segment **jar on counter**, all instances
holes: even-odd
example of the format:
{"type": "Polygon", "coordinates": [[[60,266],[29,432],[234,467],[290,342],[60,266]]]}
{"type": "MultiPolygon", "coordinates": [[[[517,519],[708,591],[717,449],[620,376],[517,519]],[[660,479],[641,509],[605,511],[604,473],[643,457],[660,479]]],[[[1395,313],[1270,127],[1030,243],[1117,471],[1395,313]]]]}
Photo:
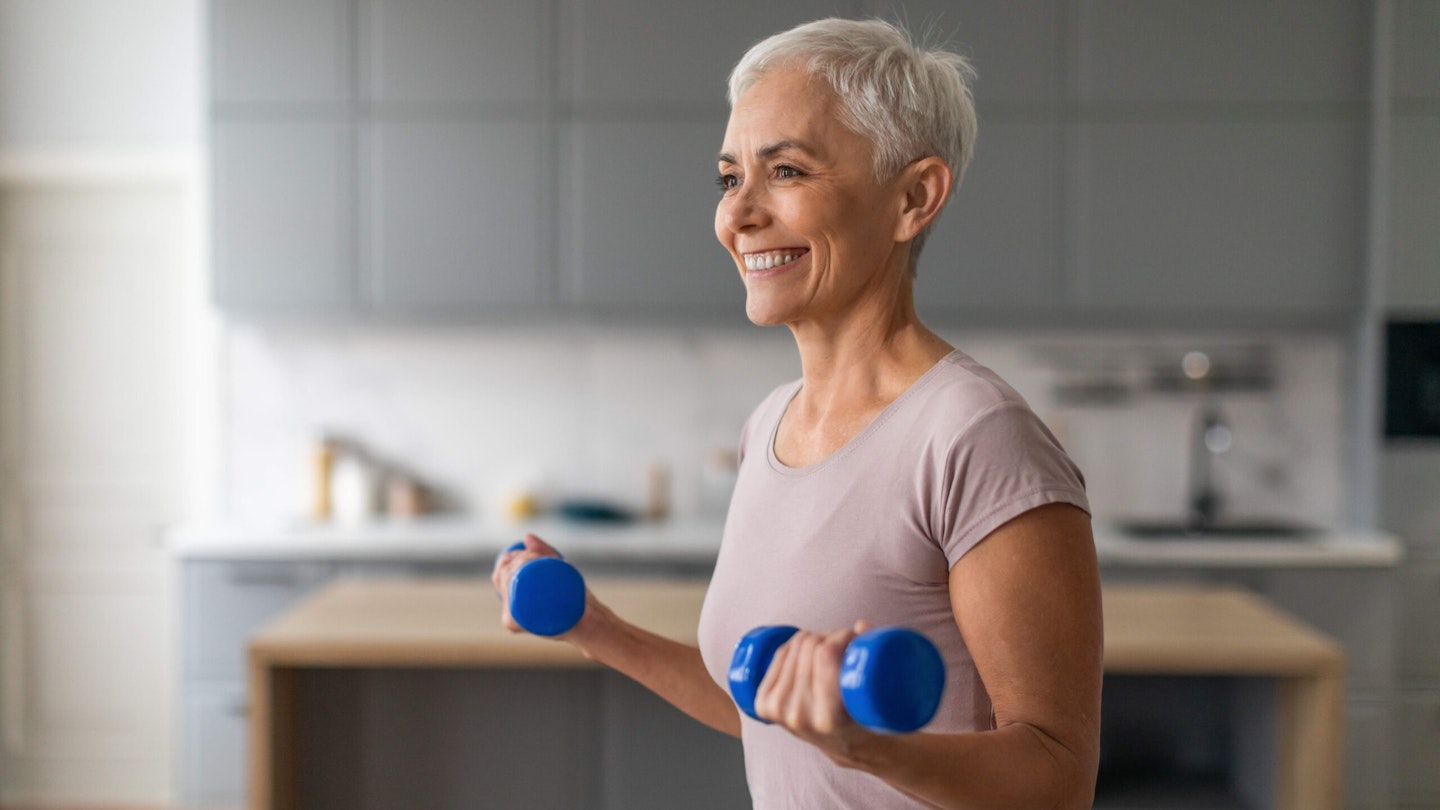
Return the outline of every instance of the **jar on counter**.
{"type": "Polygon", "coordinates": [[[339,522],[349,524],[365,523],[374,519],[377,512],[378,476],[375,466],[361,451],[353,447],[345,447],[337,454],[331,476],[331,500],[335,519],[339,522]]]}
{"type": "Polygon", "coordinates": [[[401,472],[392,470],[385,479],[385,510],[388,517],[406,519],[418,517],[428,511],[428,506],[424,487],[413,478],[401,472]]]}

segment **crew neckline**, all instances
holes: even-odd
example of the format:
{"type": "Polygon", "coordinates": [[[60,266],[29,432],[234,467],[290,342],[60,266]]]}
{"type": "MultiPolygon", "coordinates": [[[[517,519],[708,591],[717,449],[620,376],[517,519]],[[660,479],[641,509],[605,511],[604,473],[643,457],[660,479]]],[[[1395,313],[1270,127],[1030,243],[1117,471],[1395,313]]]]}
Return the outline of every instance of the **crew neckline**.
{"type": "Polygon", "coordinates": [[[797,467],[788,465],[779,459],[775,449],[779,426],[794,399],[803,388],[803,377],[795,383],[794,388],[785,399],[772,425],[766,447],[769,466],[775,472],[786,477],[802,477],[813,474],[834,464],[859,447],[900,409],[907,400],[911,399],[931,383],[942,367],[948,365],[957,358],[966,356],[958,348],[938,360],[878,414],[860,431],[839,448],[824,458],[812,464],[797,467]]]}

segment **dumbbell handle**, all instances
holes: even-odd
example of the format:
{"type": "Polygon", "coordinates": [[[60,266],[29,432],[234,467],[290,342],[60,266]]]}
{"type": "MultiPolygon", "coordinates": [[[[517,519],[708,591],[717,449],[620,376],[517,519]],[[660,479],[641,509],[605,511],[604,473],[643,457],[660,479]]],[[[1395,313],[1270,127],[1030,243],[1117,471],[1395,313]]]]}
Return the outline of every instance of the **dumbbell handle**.
{"type": "MultiPolygon", "coordinates": [[[[877,731],[899,733],[914,731],[929,723],[938,708],[945,681],[944,663],[935,645],[922,635],[906,628],[883,626],[858,635],[846,648],[839,679],[842,697],[847,713],[859,724],[877,731]]],[[[752,718],[766,722],[755,713],[754,704],[760,685],[776,651],[799,630],[791,626],[763,626],[755,629],[742,638],[736,648],[728,675],[732,694],[739,708],[752,718]]]]}
{"type": "MultiPolygon", "coordinates": [[[[585,582],[577,569],[559,557],[544,557],[526,562],[511,577],[508,589],[508,602],[511,615],[520,626],[532,634],[542,636],[558,636],[568,631],[578,623],[585,610],[585,582]]],[[[510,551],[523,550],[525,544],[521,541],[512,544],[501,552],[496,561],[510,551]]]]}

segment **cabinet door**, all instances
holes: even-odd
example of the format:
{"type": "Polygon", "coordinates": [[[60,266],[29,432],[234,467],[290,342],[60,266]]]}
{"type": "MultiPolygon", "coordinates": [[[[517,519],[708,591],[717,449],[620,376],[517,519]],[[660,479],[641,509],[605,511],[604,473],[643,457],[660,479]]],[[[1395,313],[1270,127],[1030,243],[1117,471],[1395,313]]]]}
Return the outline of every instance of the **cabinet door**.
{"type": "Polygon", "coordinates": [[[214,297],[222,309],[268,312],[346,312],[354,306],[355,284],[351,267],[352,247],[350,135],[345,124],[321,122],[274,123],[218,121],[213,129],[214,297]]]}
{"type": "Polygon", "coordinates": [[[1369,87],[1370,3],[1353,0],[1275,0],[1263,3],[1233,0],[1083,0],[1080,4],[1077,29],[1080,98],[1083,103],[1364,101],[1369,87]]]}
{"type": "Polygon", "coordinates": [[[257,629],[306,597],[333,576],[333,564],[320,562],[278,561],[190,561],[183,566],[182,601],[184,612],[183,654],[185,679],[192,681],[243,681],[247,674],[245,663],[247,638],[257,629]]]}
{"type": "Polygon", "coordinates": [[[352,26],[349,0],[215,0],[210,4],[211,34],[211,70],[214,99],[217,104],[246,103],[343,103],[350,98],[350,43],[352,26]]]}
{"type": "Polygon", "coordinates": [[[363,192],[366,216],[364,260],[369,298],[378,313],[482,311],[538,306],[548,288],[548,254],[542,250],[543,228],[547,221],[542,208],[541,126],[531,123],[423,122],[376,122],[365,130],[363,192]]]}
{"type": "Polygon", "coordinates": [[[536,111],[547,85],[551,49],[548,28],[552,14],[551,3],[524,0],[362,0],[361,96],[382,105],[431,104],[465,105],[506,104],[536,111]]]}
{"type": "Polygon", "coordinates": [[[724,132],[723,120],[702,123],[602,122],[573,124],[564,142],[566,158],[562,190],[562,280],[566,299],[594,311],[653,312],[658,315],[709,312],[743,324],[745,291],[732,259],[715,237],[714,220],[719,191],[715,184],[716,160],[724,132]]]}
{"type": "Polygon", "coordinates": [[[1415,806],[1434,807],[1440,803],[1440,690],[1402,690],[1397,692],[1395,722],[1397,735],[1394,750],[1399,753],[1395,759],[1397,764],[1396,797],[1398,804],[1404,807],[1415,806]]]}
{"type": "Polygon", "coordinates": [[[1388,441],[1381,455],[1381,520],[1384,528],[1401,536],[1409,554],[1423,558],[1440,559],[1440,499],[1436,499],[1436,486],[1440,479],[1440,444],[1422,440],[1413,442],[1388,441]]]}
{"type": "Polygon", "coordinates": [[[750,807],[750,796],[745,776],[743,750],[739,740],[706,727],[627,678],[607,672],[602,677],[602,716],[605,720],[604,739],[605,808],[632,810],[662,810],[679,807],[695,810],[750,807]]]}
{"type": "MultiPolygon", "coordinates": [[[[1428,114],[1394,116],[1391,121],[1391,164],[1389,172],[1390,273],[1386,291],[1387,304],[1394,310],[1422,308],[1440,309],[1440,158],[1440,101],[1436,101],[1428,114]]],[[[1440,51],[1440,27],[1436,27],[1436,49],[1440,51]]]]}
{"type": "Polygon", "coordinates": [[[566,66],[562,79],[565,96],[600,110],[612,105],[658,103],[685,105],[723,113],[725,109],[726,81],[732,68],[750,46],[770,35],[809,20],[831,16],[851,16],[859,9],[855,0],[794,0],[780,5],[767,0],[733,0],[720,6],[708,0],[567,0],[562,8],[561,59],[566,66]]]}
{"type": "Polygon", "coordinates": [[[1080,125],[1078,298],[1081,305],[1179,312],[1224,309],[1241,312],[1342,314],[1356,307],[1363,258],[1364,128],[1358,124],[1281,122],[1097,123],[1080,125]]]}
{"type": "Polygon", "coordinates": [[[1030,108],[1058,103],[1063,91],[1063,4],[1050,2],[1015,3],[992,0],[880,0],[876,4],[880,18],[902,21],[921,41],[943,43],[949,48],[968,57],[979,74],[974,89],[981,115],[983,143],[984,125],[996,115],[1005,116],[1020,104],[1030,108]]]}
{"type": "Polygon", "coordinates": [[[1440,680],[1440,562],[1407,562],[1399,574],[1399,669],[1402,680],[1413,683],[1424,683],[1440,680]]]}
{"type": "Polygon", "coordinates": [[[1440,47],[1436,46],[1440,38],[1440,4],[1432,0],[1394,0],[1394,61],[1393,92],[1396,97],[1413,99],[1417,98],[1440,99],[1440,47]]]}
{"type": "Polygon", "coordinates": [[[1350,700],[1345,707],[1346,735],[1345,748],[1344,807],[1348,810],[1385,810],[1390,807],[1393,790],[1393,727],[1390,721],[1390,705],[1388,701],[1372,701],[1350,700]]]}
{"type": "Polygon", "coordinates": [[[1395,574],[1388,570],[1296,570],[1275,570],[1266,576],[1265,596],[1293,615],[1337,640],[1343,646],[1347,662],[1347,688],[1351,690],[1385,690],[1391,685],[1395,658],[1395,574]]]}
{"type": "Polygon", "coordinates": [[[1061,300],[1061,138],[1058,124],[993,123],[982,126],[976,153],[960,187],[933,227],[919,259],[916,298],[922,317],[1000,305],[1008,311],[1043,311],[1055,308],[1061,300]]]}
{"type": "Polygon", "coordinates": [[[245,804],[246,741],[248,707],[246,689],[242,684],[208,687],[187,687],[183,700],[181,798],[186,807],[239,807],[245,804]]]}

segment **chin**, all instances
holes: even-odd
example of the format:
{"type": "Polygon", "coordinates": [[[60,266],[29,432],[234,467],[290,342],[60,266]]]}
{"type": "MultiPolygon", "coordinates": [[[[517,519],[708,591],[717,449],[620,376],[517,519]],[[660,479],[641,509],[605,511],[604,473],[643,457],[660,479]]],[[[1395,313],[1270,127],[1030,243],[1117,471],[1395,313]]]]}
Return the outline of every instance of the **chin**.
{"type": "Polygon", "coordinates": [[[779,325],[787,322],[792,319],[787,309],[775,305],[773,301],[758,300],[754,295],[747,296],[746,305],[746,316],[754,324],[762,327],[779,325]]]}

